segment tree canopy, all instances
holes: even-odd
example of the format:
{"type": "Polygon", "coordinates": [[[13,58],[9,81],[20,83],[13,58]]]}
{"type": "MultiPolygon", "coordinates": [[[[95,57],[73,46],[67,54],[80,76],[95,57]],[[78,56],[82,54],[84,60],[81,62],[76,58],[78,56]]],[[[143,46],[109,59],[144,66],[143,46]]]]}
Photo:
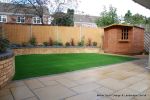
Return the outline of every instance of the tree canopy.
{"type": "Polygon", "coordinates": [[[74,19],[73,21],[74,15],[74,10],[72,9],[68,9],[67,12],[68,13],[58,12],[53,15],[54,18],[52,22],[52,25],[65,26],[73,26],[74,24],[74,19]]]}
{"type": "Polygon", "coordinates": [[[138,25],[150,25],[150,17],[147,17],[137,13],[136,14],[132,14],[130,10],[128,10],[124,17],[125,24],[138,25]]]}
{"type": "Polygon", "coordinates": [[[109,10],[105,10],[107,9],[105,7],[103,12],[101,12],[100,17],[96,20],[96,24],[100,27],[103,27],[109,25],[114,24],[119,22],[117,13],[117,9],[111,6],[110,5],[109,10]]]}
{"type": "Polygon", "coordinates": [[[31,11],[28,9],[34,9],[34,13],[33,14],[41,18],[42,24],[43,22],[43,16],[46,8],[49,9],[49,14],[53,14],[54,13],[63,11],[67,8],[71,6],[69,5],[73,6],[77,6],[77,4],[78,0],[11,0],[12,3],[18,6],[15,6],[15,8],[12,8],[17,10],[19,11],[22,7],[26,6],[26,9],[24,13],[30,13],[27,11],[31,11]]]}
{"type": "Polygon", "coordinates": [[[137,13],[135,14],[131,14],[133,13],[129,10],[127,11],[123,17],[123,21],[125,22],[122,23],[122,19],[121,18],[121,22],[118,15],[117,14],[117,9],[111,6],[110,5],[109,10],[105,10],[107,9],[105,7],[104,10],[100,13],[100,17],[96,20],[96,24],[100,27],[108,26],[108,25],[120,23],[121,24],[125,24],[136,25],[150,25],[150,17],[147,17],[137,13]]]}

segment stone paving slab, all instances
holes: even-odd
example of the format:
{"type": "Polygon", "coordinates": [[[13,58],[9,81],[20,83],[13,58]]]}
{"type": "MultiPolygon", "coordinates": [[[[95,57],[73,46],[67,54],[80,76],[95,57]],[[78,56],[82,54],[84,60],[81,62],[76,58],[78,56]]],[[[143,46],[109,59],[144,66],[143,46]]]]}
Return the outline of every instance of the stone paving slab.
{"type": "Polygon", "coordinates": [[[27,79],[18,81],[14,81],[8,84],[7,86],[0,90],[0,100],[150,100],[150,71],[144,68],[147,66],[147,59],[140,59],[142,60],[137,60],[135,61],[118,64],[111,65],[101,68],[91,68],[86,70],[82,70],[55,75],[46,76],[27,79]],[[123,94],[139,94],[135,96],[120,96],[123,94]]]}
{"type": "Polygon", "coordinates": [[[38,97],[40,100],[58,100],[62,99],[76,95],[76,93],[65,87],[60,85],[55,85],[57,86],[49,86],[47,87],[34,90],[34,92],[38,97]]]}
{"type": "Polygon", "coordinates": [[[27,98],[35,96],[34,95],[29,89],[27,86],[21,86],[19,87],[11,88],[12,93],[15,99],[16,100],[21,100],[27,98]]]}
{"type": "Polygon", "coordinates": [[[95,83],[88,83],[86,84],[81,85],[71,88],[71,89],[78,93],[82,93],[92,91],[102,86],[95,83]]]}

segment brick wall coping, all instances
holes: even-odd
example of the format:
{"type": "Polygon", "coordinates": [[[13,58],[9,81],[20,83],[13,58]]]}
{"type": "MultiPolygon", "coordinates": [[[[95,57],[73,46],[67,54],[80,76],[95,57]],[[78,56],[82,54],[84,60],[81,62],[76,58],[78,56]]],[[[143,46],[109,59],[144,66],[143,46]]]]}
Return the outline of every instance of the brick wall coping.
{"type": "Polygon", "coordinates": [[[0,61],[10,58],[14,56],[14,54],[12,50],[7,50],[6,52],[2,53],[0,53],[0,61]]]}
{"type": "Polygon", "coordinates": [[[28,46],[26,47],[12,47],[12,49],[24,49],[37,48],[98,48],[100,47],[94,46],[66,46],[68,47],[64,46],[28,46]]]}

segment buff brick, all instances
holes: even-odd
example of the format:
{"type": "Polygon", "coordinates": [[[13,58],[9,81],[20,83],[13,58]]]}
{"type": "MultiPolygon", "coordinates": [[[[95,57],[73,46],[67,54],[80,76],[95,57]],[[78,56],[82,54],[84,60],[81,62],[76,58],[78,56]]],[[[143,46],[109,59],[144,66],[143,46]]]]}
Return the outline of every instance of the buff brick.
{"type": "Polygon", "coordinates": [[[3,64],[1,64],[0,67],[1,70],[3,68],[3,64]]]}
{"type": "Polygon", "coordinates": [[[6,60],[0,61],[0,88],[6,85],[9,79],[10,80],[13,76],[15,71],[14,68],[15,67],[13,63],[14,63],[14,59],[13,61],[14,57],[11,58],[6,60]]]}

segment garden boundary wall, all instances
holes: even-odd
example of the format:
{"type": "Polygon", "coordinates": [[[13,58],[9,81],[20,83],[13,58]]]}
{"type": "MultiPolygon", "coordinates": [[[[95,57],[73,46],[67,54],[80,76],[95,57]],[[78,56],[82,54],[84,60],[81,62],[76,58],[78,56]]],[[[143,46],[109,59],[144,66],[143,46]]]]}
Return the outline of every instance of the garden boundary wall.
{"type": "Polygon", "coordinates": [[[84,48],[85,47],[79,48],[75,47],[77,48],[27,48],[13,49],[15,55],[21,55],[36,54],[54,54],[69,53],[104,53],[102,52],[104,51],[99,48],[93,48],[89,47],[88,49],[88,47],[84,48]]]}
{"type": "Polygon", "coordinates": [[[8,54],[10,55],[6,55],[2,56],[4,57],[0,56],[0,89],[6,85],[9,81],[11,81],[15,73],[15,58],[13,54],[12,55],[8,54]]]}

